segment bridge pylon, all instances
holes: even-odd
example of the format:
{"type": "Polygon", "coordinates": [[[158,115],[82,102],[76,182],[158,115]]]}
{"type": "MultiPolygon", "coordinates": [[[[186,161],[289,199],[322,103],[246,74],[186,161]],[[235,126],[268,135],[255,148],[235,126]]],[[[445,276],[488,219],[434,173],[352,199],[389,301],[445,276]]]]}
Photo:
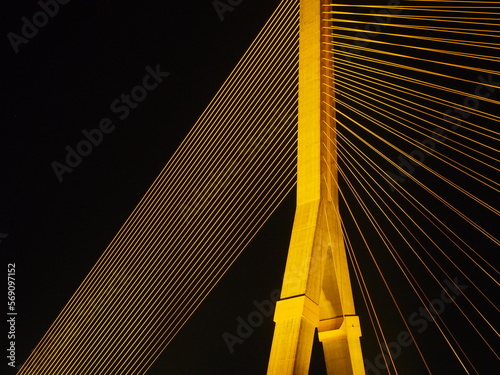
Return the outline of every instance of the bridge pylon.
{"type": "Polygon", "coordinates": [[[333,59],[331,52],[331,38],[325,14],[329,0],[301,0],[300,9],[298,135],[297,184],[297,205],[280,299],[277,303],[274,319],[276,323],[267,375],[308,375],[313,342],[316,328],[323,346],[328,375],[365,375],[360,342],[361,333],[359,319],[355,313],[347,260],[339,215],[334,97],[333,59]]]}

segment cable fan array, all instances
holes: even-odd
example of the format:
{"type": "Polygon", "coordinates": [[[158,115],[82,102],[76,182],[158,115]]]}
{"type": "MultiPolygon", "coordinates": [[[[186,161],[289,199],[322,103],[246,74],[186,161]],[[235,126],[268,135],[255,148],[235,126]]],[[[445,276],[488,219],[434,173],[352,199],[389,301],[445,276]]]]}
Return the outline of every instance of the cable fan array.
{"type": "Polygon", "coordinates": [[[365,333],[372,331],[379,350],[364,351],[367,370],[398,373],[398,358],[404,348],[397,341],[398,332],[407,334],[415,353],[412,364],[414,373],[434,373],[437,360],[429,360],[438,351],[440,361],[465,373],[484,373],[498,358],[498,332],[494,321],[499,311],[494,292],[498,286],[498,271],[494,264],[499,210],[495,203],[499,189],[498,136],[498,120],[500,61],[498,55],[500,30],[499,3],[455,1],[394,1],[387,4],[334,3],[324,9],[332,37],[330,52],[334,79],[334,95],[343,225],[348,252],[366,307],[365,333]],[[430,340],[422,333],[432,325],[435,332],[430,340]]]}
{"type": "MultiPolygon", "coordinates": [[[[464,1],[372,1],[366,4],[336,3],[324,7],[325,33],[331,34],[332,42],[325,47],[331,58],[322,71],[329,71],[325,93],[332,96],[334,105],[324,113],[335,118],[335,145],[323,145],[338,154],[340,209],[347,251],[359,289],[364,353],[367,365],[392,373],[407,372],[392,344],[400,331],[407,333],[413,347],[412,368],[417,373],[444,373],[432,356],[464,373],[486,373],[487,365],[498,358],[498,333],[493,319],[499,314],[494,292],[498,286],[498,271],[494,261],[496,256],[498,212],[495,202],[499,188],[498,138],[499,70],[500,3],[464,1]],[[422,320],[436,333],[425,338],[422,320]]],[[[18,374],[143,374],[147,371],[295,184],[299,0],[283,1],[139,204],[22,367],[18,374]]]]}
{"type": "Polygon", "coordinates": [[[293,188],[295,179],[298,21],[298,1],[284,1],[277,9],[156,180],[22,367],[18,374],[141,374],[145,373],[272,213],[293,188]]]}

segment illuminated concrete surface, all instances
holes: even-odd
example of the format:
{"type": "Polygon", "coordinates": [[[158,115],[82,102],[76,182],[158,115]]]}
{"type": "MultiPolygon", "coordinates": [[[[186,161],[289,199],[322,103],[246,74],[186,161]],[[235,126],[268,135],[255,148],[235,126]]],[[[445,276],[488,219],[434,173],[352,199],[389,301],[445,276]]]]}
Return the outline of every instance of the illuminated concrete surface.
{"type": "Polygon", "coordinates": [[[365,374],[359,337],[361,333],[358,318],[355,313],[347,262],[338,210],[338,193],[335,140],[335,124],[333,104],[333,78],[331,72],[331,63],[322,52],[329,37],[322,34],[322,8],[325,0],[302,0],[300,11],[299,83],[297,205],[280,301],[278,301],[274,319],[276,323],[269,364],[268,375],[287,375],[308,374],[315,331],[316,327],[323,345],[328,373],[334,375],[365,374]]]}

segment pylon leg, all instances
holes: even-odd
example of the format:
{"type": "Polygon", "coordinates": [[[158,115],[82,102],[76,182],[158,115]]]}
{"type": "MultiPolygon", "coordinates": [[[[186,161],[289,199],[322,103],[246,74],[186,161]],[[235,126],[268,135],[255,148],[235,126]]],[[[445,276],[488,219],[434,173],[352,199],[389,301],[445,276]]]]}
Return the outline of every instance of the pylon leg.
{"type": "Polygon", "coordinates": [[[319,202],[310,202],[297,207],[281,295],[281,300],[277,302],[274,318],[276,323],[267,375],[307,375],[309,367],[315,331],[319,322],[319,302],[321,286],[321,255],[319,251],[317,222],[319,213],[319,202]]]}
{"type": "MultiPolygon", "coordinates": [[[[330,220],[328,230],[329,244],[323,256],[322,287],[319,305],[320,309],[320,319],[318,327],[318,335],[323,347],[327,370],[327,374],[338,375],[365,375],[360,341],[361,333],[359,319],[355,314],[354,304],[349,276],[347,261],[340,224],[339,220],[330,220]]],[[[337,217],[331,211],[324,216],[332,218],[337,217]]],[[[323,207],[327,213],[332,205],[327,205],[323,207]]]]}
{"type": "Polygon", "coordinates": [[[317,324],[319,308],[315,303],[305,296],[299,296],[277,302],[275,317],[276,324],[274,338],[271,350],[271,358],[268,369],[267,375],[307,375],[309,372],[309,368],[314,337],[317,324]]]}
{"type": "Polygon", "coordinates": [[[358,316],[344,316],[346,317],[321,321],[318,328],[320,341],[322,342],[328,374],[339,375],[364,375],[365,373],[360,342],[361,332],[358,316]]]}

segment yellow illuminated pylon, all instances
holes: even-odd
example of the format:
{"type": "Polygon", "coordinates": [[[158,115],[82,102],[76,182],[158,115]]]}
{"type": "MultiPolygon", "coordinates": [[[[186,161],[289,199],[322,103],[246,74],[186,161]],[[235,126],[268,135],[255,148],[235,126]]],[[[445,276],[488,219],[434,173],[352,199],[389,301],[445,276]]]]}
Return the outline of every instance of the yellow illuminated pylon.
{"type": "Polygon", "coordinates": [[[314,336],[317,327],[324,351],[328,375],[365,374],[360,342],[361,331],[358,318],[355,313],[347,262],[338,210],[338,195],[336,143],[333,98],[333,79],[331,55],[326,52],[330,40],[323,15],[328,2],[324,0],[301,0],[300,11],[299,78],[297,191],[297,205],[280,301],[278,301],[274,319],[276,324],[267,375],[295,375],[308,374],[314,336]]]}

